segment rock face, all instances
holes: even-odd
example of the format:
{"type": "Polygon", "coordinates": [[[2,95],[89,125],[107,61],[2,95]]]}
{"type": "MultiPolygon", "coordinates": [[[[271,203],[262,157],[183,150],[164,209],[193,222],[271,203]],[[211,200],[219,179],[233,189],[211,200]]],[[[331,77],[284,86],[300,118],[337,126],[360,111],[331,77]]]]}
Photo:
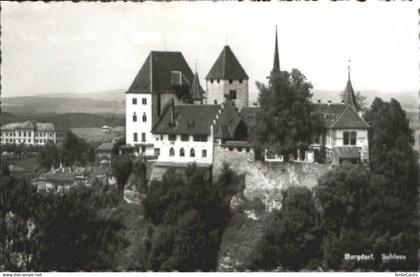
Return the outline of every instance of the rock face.
{"type": "Polygon", "coordinates": [[[219,251],[218,271],[229,271],[244,270],[244,264],[258,242],[261,238],[265,217],[274,209],[279,209],[281,206],[281,191],[286,188],[292,186],[304,186],[312,188],[317,184],[319,178],[333,167],[329,165],[309,163],[297,163],[269,162],[254,161],[250,157],[246,157],[246,153],[234,153],[234,151],[227,153],[222,149],[215,151],[215,158],[213,166],[213,180],[216,180],[220,173],[224,162],[228,162],[233,170],[244,177],[244,187],[243,191],[234,196],[231,201],[231,206],[232,216],[223,236],[221,247],[219,251]]]}

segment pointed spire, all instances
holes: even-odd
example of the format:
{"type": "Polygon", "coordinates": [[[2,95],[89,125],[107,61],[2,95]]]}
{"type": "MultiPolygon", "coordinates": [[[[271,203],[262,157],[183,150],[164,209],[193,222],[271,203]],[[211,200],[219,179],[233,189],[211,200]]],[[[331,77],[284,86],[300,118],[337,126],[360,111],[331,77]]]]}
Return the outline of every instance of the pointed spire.
{"type": "Polygon", "coordinates": [[[343,97],[344,103],[351,106],[357,111],[361,110],[360,109],[357,103],[353,87],[352,85],[350,76],[351,68],[350,64],[351,60],[349,60],[348,69],[348,80],[345,88],[343,97]]]}
{"type": "Polygon", "coordinates": [[[279,56],[278,47],[277,29],[277,25],[276,24],[275,31],[275,45],[274,60],[272,72],[280,72],[279,56]]]}
{"type": "Polygon", "coordinates": [[[196,65],[196,69],[191,87],[191,96],[193,101],[201,101],[204,97],[204,91],[201,86],[200,84],[199,77],[197,71],[197,62],[196,65]]]}

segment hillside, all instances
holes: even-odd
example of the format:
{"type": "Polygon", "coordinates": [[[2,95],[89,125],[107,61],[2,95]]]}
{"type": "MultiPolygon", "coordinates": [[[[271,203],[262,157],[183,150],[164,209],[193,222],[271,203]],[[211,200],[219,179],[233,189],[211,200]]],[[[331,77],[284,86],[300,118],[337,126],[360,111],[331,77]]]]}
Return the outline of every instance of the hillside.
{"type": "Polygon", "coordinates": [[[95,100],[110,101],[114,101],[119,102],[124,101],[125,94],[124,94],[126,90],[122,89],[115,89],[113,90],[99,91],[83,93],[53,93],[43,94],[35,96],[33,97],[53,98],[62,97],[79,98],[77,99],[84,98],[89,98],[95,100]]]}
{"type": "Polygon", "coordinates": [[[125,118],[123,114],[100,114],[78,113],[72,113],[50,114],[46,113],[42,114],[36,114],[26,113],[14,114],[6,112],[3,112],[1,116],[1,125],[13,122],[23,122],[29,120],[34,120],[40,122],[53,122],[57,128],[66,130],[72,128],[102,127],[103,125],[114,126],[125,126],[125,118]]]}
{"type": "Polygon", "coordinates": [[[90,98],[55,97],[26,96],[24,97],[12,97],[8,98],[6,97],[2,98],[2,110],[6,112],[17,113],[77,113],[83,112],[92,113],[119,113],[121,114],[125,112],[125,106],[123,101],[110,101],[98,100],[90,98]]]}

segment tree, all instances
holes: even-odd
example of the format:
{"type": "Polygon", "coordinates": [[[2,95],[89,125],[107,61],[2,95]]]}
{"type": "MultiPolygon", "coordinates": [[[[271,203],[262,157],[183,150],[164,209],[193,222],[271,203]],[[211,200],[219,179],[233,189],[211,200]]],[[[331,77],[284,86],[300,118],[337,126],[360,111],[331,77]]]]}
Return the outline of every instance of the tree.
{"type": "Polygon", "coordinates": [[[311,191],[305,187],[290,187],[282,192],[283,196],[282,205],[281,209],[273,211],[265,225],[263,231],[263,237],[258,243],[254,251],[250,256],[251,257],[247,267],[254,270],[272,270],[279,267],[289,270],[297,271],[309,266],[310,267],[319,266],[320,247],[322,236],[320,226],[320,219],[319,214],[315,206],[315,202],[311,191]]]}
{"type": "Polygon", "coordinates": [[[147,192],[147,181],[148,183],[147,176],[147,162],[145,158],[143,157],[139,157],[133,161],[132,169],[133,181],[135,186],[137,190],[140,194],[143,194],[147,192]]]}
{"type": "Polygon", "coordinates": [[[112,150],[112,154],[114,155],[118,155],[119,153],[119,147],[125,144],[126,142],[126,141],[125,137],[120,137],[122,138],[117,139],[113,145],[112,150]]]}
{"type": "Polygon", "coordinates": [[[124,188],[132,171],[133,161],[133,157],[128,155],[122,155],[120,156],[116,156],[112,161],[112,170],[113,174],[116,178],[120,196],[122,197],[122,196],[124,192],[124,188]]]}
{"type": "Polygon", "coordinates": [[[69,130],[65,136],[62,148],[63,148],[63,152],[62,156],[63,164],[67,166],[78,165],[85,166],[88,162],[93,163],[95,158],[95,153],[93,147],[83,139],[77,136],[69,130]]]}
{"type": "Polygon", "coordinates": [[[277,75],[273,75],[271,79],[268,87],[259,83],[259,88],[260,92],[258,100],[261,107],[260,111],[256,115],[256,122],[252,127],[250,133],[251,139],[256,146],[282,155],[287,160],[290,154],[296,155],[297,151],[302,151],[306,150],[310,143],[312,137],[320,132],[322,128],[321,120],[313,115],[311,101],[310,103],[312,85],[307,81],[305,76],[297,69],[293,69],[291,73],[284,71],[277,75]]]}
{"type": "MultiPolygon", "coordinates": [[[[367,97],[362,95],[360,91],[357,91],[355,94],[355,100],[358,105],[362,111],[366,111],[368,107],[367,106],[367,97]]],[[[345,93],[344,91],[340,93],[340,98],[342,102],[346,101],[345,97],[345,93]]]]}
{"type": "Polygon", "coordinates": [[[52,142],[48,141],[41,150],[38,156],[38,161],[40,165],[46,169],[51,169],[51,167],[55,167],[56,168],[59,166],[60,162],[59,151],[56,145],[52,142]]]}

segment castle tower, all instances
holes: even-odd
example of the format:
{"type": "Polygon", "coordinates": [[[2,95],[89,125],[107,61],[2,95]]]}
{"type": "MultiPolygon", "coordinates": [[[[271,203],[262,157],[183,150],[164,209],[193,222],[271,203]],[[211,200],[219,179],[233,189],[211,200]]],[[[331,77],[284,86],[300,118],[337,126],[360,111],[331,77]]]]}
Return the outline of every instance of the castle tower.
{"type": "Polygon", "coordinates": [[[360,108],[357,102],[354,91],[351,81],[350,74],[351,70],[350,68],[350,64],[349,62],[348,69],[348,79],[344,92],[343,99],[344,103],[353,107],[356,111],[360,111],[360,108]]]}
{"type": "Polygon", "coordinates": [[[248,82],[249,78],[245,71],[232,51],[230,47],[227,44],[223,49],[210,71],[207,75],[206,78],[207,104],[220,104],[224,102],[226,98],[232,101],[239,110],[248,106],[249,93],[248,90],[248,82]]]}
{"type": "Polygon", "coordinates": [[[194,75],[193,81],[191,87],[191,100],[192,100],[194,104],[202,104],[203,102],[204,96],[204,92],[201,86],[199,81],[199,77],[197,71],[196,71],[194,75]]]}

